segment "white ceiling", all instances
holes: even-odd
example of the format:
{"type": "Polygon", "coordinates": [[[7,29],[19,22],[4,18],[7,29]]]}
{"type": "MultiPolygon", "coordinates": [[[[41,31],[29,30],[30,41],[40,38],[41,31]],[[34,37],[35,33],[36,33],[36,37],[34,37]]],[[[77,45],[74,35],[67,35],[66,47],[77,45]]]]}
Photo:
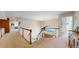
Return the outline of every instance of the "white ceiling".
{"type": "Polygon", "coordinates": [[[40,21],[45,20],[49,20],[55,18],[57,18],[59,14],[69,12],[67,11],[5,11],[1,12],[3,16],[12,17],[23,17],[29,19],[40,21]]]}

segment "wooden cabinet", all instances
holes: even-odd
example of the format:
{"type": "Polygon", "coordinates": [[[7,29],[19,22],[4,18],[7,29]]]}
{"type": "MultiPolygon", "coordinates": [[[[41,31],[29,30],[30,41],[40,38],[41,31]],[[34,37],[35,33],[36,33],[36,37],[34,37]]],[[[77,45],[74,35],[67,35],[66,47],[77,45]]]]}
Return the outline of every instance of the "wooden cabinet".
{"type": "Polygon", "coordinates": [[[10,28],[9,23],[9,18],[6,19],[8,20],[0,19],[0,28],[5,28],[5,33],[8,33],[10,31],[9,26],[10,28]]]}

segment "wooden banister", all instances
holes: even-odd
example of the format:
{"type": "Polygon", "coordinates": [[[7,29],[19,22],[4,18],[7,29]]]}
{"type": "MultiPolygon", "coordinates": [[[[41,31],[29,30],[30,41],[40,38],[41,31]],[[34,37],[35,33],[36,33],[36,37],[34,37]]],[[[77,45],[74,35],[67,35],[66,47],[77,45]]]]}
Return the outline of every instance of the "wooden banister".
{"type": "Polygon", "coordinates": [[[21,28],[28,31],[31,31],[31,29],[28,29],[20,27],[21,28]]]}
{"type": "Polygon", "coordinates": [[[28,29],[20,27],[22,30],[22,36],[24,36],[24,30],[26,30],[30,32],[29,34],[30,36],[30,42],[28,43],[32,44],[32,29],[28,29]]]}

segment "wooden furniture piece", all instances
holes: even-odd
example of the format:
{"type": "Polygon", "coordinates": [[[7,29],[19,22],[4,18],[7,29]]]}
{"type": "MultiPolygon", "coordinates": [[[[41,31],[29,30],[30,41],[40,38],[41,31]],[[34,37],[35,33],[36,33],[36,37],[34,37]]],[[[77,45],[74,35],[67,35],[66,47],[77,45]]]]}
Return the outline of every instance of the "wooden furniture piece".
{"type": "Polygon", "coordinates": [[[9,23],[9,18],[5,19],[0,19],[0,28],[4,28],[5,29],[5,33],[8,33],[10,31],[9,26],[10,28],[9,23]]]}

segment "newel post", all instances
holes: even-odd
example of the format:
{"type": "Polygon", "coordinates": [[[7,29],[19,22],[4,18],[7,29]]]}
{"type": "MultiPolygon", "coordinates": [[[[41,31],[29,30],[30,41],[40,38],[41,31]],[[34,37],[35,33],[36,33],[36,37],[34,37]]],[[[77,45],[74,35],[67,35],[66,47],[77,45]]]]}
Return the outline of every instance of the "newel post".
{"type": "Polygon", "coordinates": [[[32,44],[32,30],[30,30],[30,44],[32,44]]]}

